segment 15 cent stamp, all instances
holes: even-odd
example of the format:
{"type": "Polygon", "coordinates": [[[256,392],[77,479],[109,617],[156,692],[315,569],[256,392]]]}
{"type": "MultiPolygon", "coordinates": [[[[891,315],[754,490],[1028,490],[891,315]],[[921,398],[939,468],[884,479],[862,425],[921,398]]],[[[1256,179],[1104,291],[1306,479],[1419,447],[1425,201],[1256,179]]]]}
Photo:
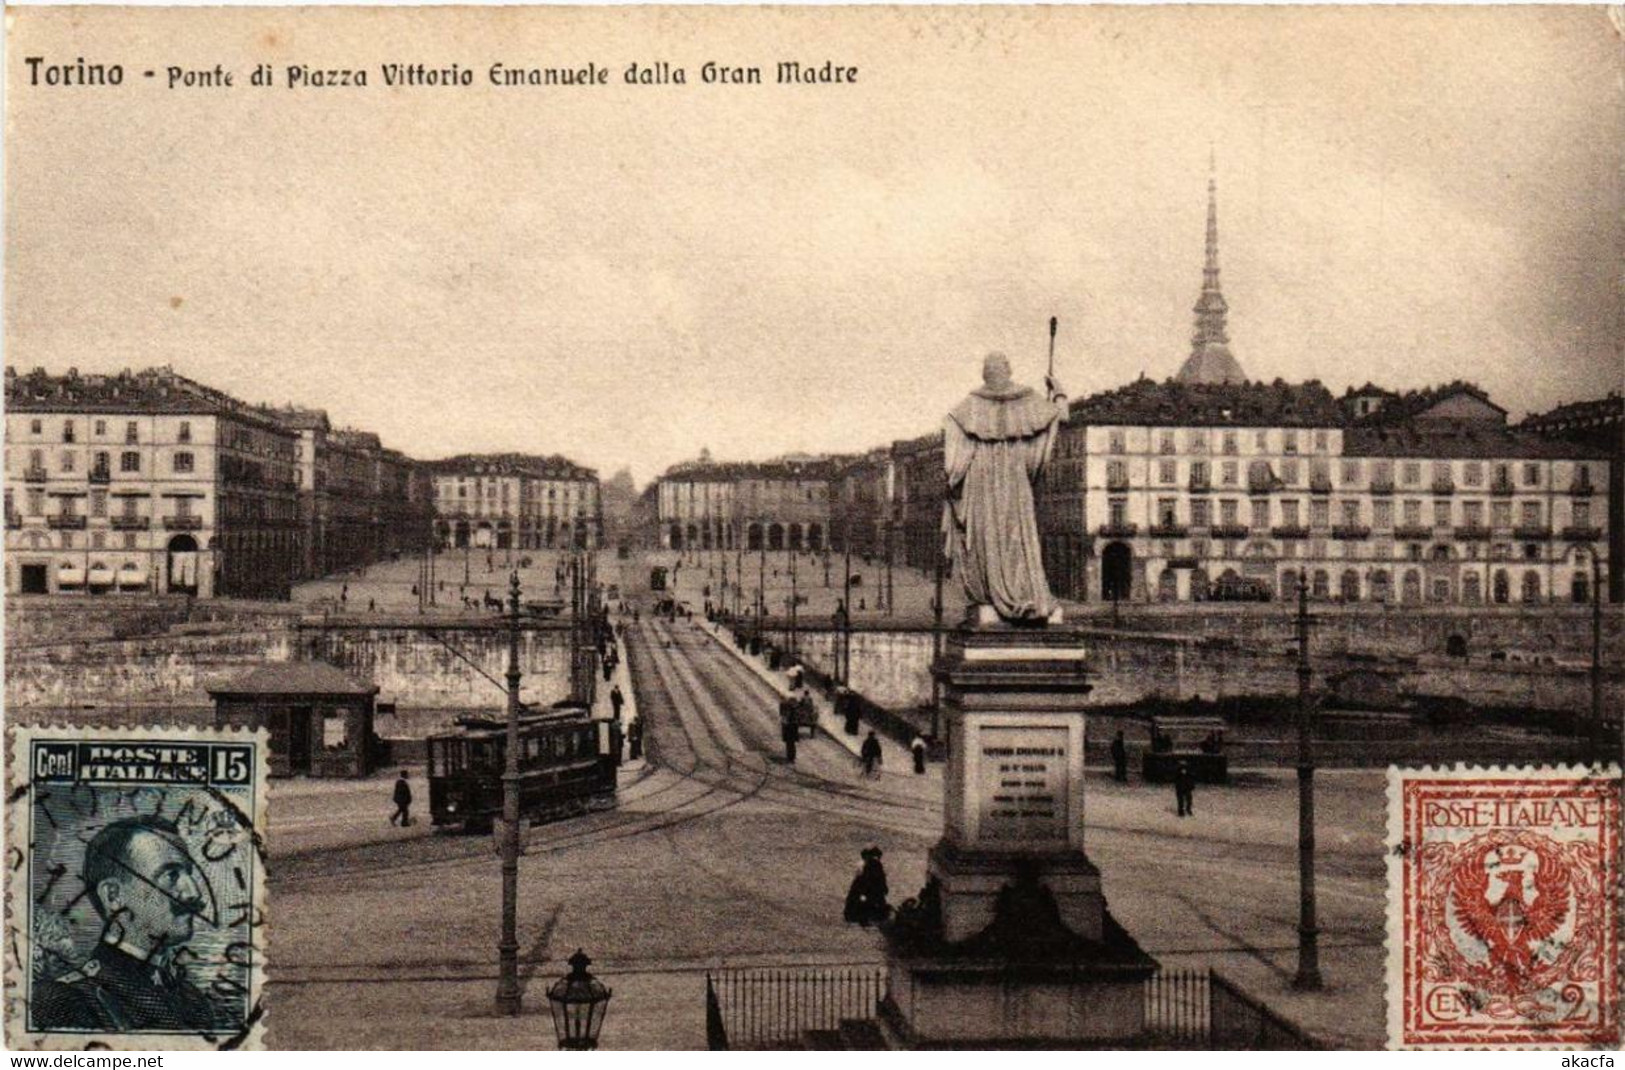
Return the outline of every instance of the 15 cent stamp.
{"type": "Polygon", "coordinates": [[[1620,772],[1563,767],[1522,769],[1389,770],[1387,1027],[1390,1046],[1400,1048],[1499,1047],[1571,1047],[1620,1043],[1619,930],[1621,795],[1620,772]]]}
{"type": "Polygon", "coordinates": [[[267,741],[262,731],[187,728],[131,729],[18,727],[8,735],[6,886],[6,1039],[12,1048],[235,1048],[259,1046],[263,1030],[267,741]]]}

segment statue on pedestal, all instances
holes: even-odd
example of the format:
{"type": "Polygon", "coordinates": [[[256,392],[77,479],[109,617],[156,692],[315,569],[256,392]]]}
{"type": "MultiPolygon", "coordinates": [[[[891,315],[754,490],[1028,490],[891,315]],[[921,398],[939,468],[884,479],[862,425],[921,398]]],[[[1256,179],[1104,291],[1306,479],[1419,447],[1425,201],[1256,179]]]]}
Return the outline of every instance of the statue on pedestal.
{"type": "Polygon", "coordinates": [[[1066,399],[1053,377],[1046,377],[1046,397],[1013,382],[1008,357],[995,351],[984,359],[983,384],[950,412],[944,423],[947,487],[942,518],[947,554],[972,606],[989,606],[999,620],[1012,623],[1045,623],[1058,609],[1044,573],[1032,490],[1051,454],[1060,424],[1067,414],[1066,399]]]}

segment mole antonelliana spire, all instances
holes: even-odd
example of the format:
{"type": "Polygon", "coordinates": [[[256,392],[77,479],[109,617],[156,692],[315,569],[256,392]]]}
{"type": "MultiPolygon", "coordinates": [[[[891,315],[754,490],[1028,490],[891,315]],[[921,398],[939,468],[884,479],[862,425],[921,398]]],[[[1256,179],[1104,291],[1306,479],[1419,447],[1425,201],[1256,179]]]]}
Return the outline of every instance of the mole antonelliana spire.
{"type": "Polygon", "coordinates": [[[1180,382],[1201,383],[1241,383],[1247,378],[1239,363],[1229,350],[1226,322],[1228,307],[1220,286],[1218,252],[1218,235],[1215,170],[1213,158],[1210,153],[1205,258],[1201,293],[1193,311],[1196,317],[1191,353],[1176,376],[1180,382]]]}

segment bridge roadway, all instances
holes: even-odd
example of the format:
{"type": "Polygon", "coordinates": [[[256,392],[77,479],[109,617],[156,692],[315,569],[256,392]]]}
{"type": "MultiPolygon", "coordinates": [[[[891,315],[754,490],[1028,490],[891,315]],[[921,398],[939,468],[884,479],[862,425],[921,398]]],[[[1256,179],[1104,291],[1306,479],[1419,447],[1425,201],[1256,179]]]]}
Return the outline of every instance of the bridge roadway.
{"type": "MultiPolygon", "coordinates": [[[[627,630],[626,654],[649,744],[647,769],[622,787],[618,809],[530,829],[520,877],[521,957],[528,1015],[518,1022],[490,1017],[497,928],[498,864],[491,839],[387,826],[389,779],[353,784],[291,782],[272,799],[270,1024],[274,1046],[522,1047],[540,1044],[549,1033],[543,990],[578,945],[594,956],[616,989],[605,1046],[678,1048],[704,1045],[700,997],[706,965],[874,964],[883,954],[877,934],[841,922],[841,900],[864,845],[883,845],[895,903],[923,882],[925,853],[941,831],[940,778],[897,769],[864,780],[849,752],[831,739],[802,740],[796,765],[784,763],[774,693],[732,653],[696,625],[647,618],[627,630]]],[[[1291,966],[1296,916],[1295,808],[1290,775],[1247,775],[1231,787],[1199,791],[1195,819],[1178,820],[1164,791],[1089,777],[1088,838],[1114,912],[1145,945],[1173,965],[1216,964],[1307,1022],[1370,1044],[1381,1042],[1382,775],[1362,772],[1323,777],[1320,832],[1323,961],[1335,987],[1324,997],[1278,997],[1291,966]]]]}

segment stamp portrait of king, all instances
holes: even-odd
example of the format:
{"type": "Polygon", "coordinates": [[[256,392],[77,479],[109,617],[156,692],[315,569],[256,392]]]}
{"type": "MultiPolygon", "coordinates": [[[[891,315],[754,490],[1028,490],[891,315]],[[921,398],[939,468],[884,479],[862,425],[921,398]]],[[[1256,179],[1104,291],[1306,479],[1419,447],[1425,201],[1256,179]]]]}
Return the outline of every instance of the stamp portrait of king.
{"type": "Polygon", "coordinates": [[[260,734],[230,730],[18,728],[12,731],[8,820],[8,945],[19,951],[8,967],[7,1032],[13,1047],[233,1048],[258,1046],[263,1024],[265,779],[268,768],[265,741],[260,734]]]}

